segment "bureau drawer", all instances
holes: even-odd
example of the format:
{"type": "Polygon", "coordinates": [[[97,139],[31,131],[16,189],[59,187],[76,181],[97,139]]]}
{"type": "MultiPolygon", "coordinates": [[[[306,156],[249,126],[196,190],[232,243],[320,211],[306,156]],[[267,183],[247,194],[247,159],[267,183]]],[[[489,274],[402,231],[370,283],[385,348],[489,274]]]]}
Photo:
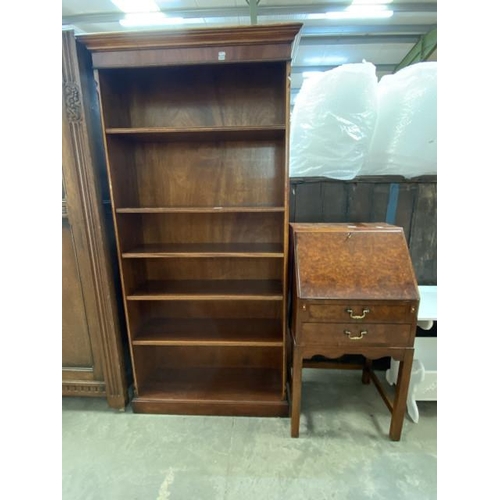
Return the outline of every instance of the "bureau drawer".
{"type": "Polygon", "coordinates": [[[301,319],[304,321],[319,322],[326,321],[350,322],[357,324],[385,322],[392,323],[411,323],[416,315],[415,306],[409,303],[389,305],[357,304],[323,304],[307,303],[302,305],[302,314],[301,319]]]}
{"type": "Polygon", "coordinates": [[[367,323],[362,325],[350,323],[334,323],[330,324],[322,323],[303,323],[299,329],[296,340],[298,344],[318,344],[335,346],[339,345],[404,347],[411,346],[413,342],[411,325],[403,325],[375,324],[367,323]]]}

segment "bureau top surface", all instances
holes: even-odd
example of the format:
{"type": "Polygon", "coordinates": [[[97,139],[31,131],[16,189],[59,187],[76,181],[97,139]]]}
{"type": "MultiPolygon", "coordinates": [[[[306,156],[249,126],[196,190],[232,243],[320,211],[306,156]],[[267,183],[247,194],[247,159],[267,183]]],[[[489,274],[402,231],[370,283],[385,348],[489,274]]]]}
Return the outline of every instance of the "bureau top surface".
{"type": "Polygon", "coordinates": [[[383,223],[345,224],[335,224],[291,224],[293,238],[295,275],[297,282],[297,295],[301,299],[377,300],[406,301],[419,300],[419,293],[405,237],[402,228],[383,223]]]}

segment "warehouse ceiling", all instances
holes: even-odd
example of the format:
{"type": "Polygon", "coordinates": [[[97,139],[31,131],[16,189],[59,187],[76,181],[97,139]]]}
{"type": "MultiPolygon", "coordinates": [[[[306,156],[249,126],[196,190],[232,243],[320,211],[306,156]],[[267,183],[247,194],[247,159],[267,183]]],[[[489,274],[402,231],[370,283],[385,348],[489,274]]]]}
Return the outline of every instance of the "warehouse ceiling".
{"type": "Polygon", "coordinates": [[[328,70],[345,63],[356,63],[365,60],[375,64],[378,77],[392,73],[400,67],[421,60],[437,60],[437,5],[436,1],[382,0],[353,0],[349,1],[300,0],[62,0],[62,28],[72,28],[77,33],[94,33],[143,30],[174,29],[299,22],[303,24],[298,45],[292,63],[292,104],[305,79],[316,72],[328,70]]]}

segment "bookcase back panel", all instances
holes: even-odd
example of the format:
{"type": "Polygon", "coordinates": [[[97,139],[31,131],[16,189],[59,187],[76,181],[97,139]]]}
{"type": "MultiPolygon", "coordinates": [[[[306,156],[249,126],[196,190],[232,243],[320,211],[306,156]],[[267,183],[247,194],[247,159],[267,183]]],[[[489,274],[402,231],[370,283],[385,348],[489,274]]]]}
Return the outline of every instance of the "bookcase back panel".
{"type": "Polygon", "coordinates": [[[128,86],[127,82],[130,77],[129,73],[122,70],[114,70],[110,72],[101,70],[98,73],[99,91],[101,98],[101,105],[103,113],[102,120],[105,127],[119,126],[120,127],[131,127],[130,108],[130,92],[128,92],[128,86]]]}
{"type": "Polygon", "coordinates": [[[135,161],[135,144],[132,142],[115,138],[108,138],[107,143],[110,189],[114,204],[116,208],[132,206],[129,203],[136,203],[139,198],[137,180],[135,161]]]}
{"type": "Polygon", "coordinates": [[[122,244],[122,251],[129,251],[137,245],[164,244],[221,243],[233,243],[237,244],[254,243],[270,243],[283,244],[283,213],[256,213],[174,213],[152,214],[117,214],[118,227],[122,244]]]}
{"type": "Polygon", "coordinates": [[[199,404],[208,401],[225,401],[250,403],[255,400],[272,402],[280,399],[281,373],[276,368],[280,361],[281,351],[280,347],[264,348],[226,347],[222,348],[200,347],[156,347],[140,346],[133,349],[136,366],[138,391],[145,397],[182,401],[195,401],[199,404]]]}
{"type": "Polygon", "coordinates": [[[119,194],[115,199],[118,204],[117,208],[138,207],[220,207],[260,206],[265,207],[284,206],[283,179],[285,169],[284,146],[283,140],[226,141],[214,142],[207,141],[193,142],[134,142],[112,137],[108,139],[108,149],[111,153],[111,175],[113,184],[119,194]]]}
{"type": "Polygon", "coordinates": [[[206,259],[179,259],[175,258],[165,259],[152,258],[154,259],[141,259],[144,268],[139,273],[135,258],[123,261],[123,267],[127,282],[133,287],[141,285],[151,281],[184,280],[274,280],[281,279],[282,271],[282,262],[278,259],[226,259],[222,258],[206,259]]]}
{"type": "Polygon", "coordinates": [[[165,301],[138,301],[130,302],[128,306],[129,311],[129,315],[137,318],[137,322],[145,322],[151,319],[158,318],[196,318],[210,320],[223,318],[234,319],[244,319],[248,318],[259,319],[281,319],[282,307],[280,302],[266,301],[211,301],[207,302],[201,301],[192,301],[186,300],[173,302],[165,301]]]}
{"type": "Polygon", "coordinates": [[[282,142],[262,141],[249,142],[230,141],[215,143],[196,142],[190,143],[169,143],[141,144],[136,150],[136,168],[137,182],[141,187],[138,192],[139,197],[138,204],[145,207],[170,206],[214,207],[255,206],[283,206],[284,200],[282,184],[284,169],[284,150],[282,142]]]}
{"type": "Polygon", "coordinates": [[[250,348],[266,346],[279,347],[283,345],[282,326],[278,302],[266,301],[260,305],[255,302],[236,301],[227,303],[226,307],[219,301],[200,302],[176,301],[176,305],[168,301],[130,301],[129,306],[129,316],[131,337],[134,345],[148,345],[169,346],[182,345],[192,347],[196,345],[217,346],[222,348],[230,346],[246,346],[250,348]]]}
{"type": "Polygon", "coordinates": [[[206,346],[172,346],[160,347],[138,346],[134,348],[134,352],[144,357],[144,361],[139,360],[139,364],[152,364],[154,368],[159,369],[179,368],[184,369],[188,368],[205,367],[218,368],[222,369],[232,367],[245,367],[274,368],[280,364],[282,352],[280,347],[263,347],[250,349],[243,347],[228,346],[223,348],[206,346]]]}
{"type": "Polygon", "coordinates": [[[212,127],[252,125],[257,126],[279,125],[285,123],[284,98],[285,93],[284,76],[284,62],[259,64],[258,68],[253,64],[205,65],[197,67],[184,66],[160,68],[139,68],[132,72],[121,69],[100,71],[101,91],[105,105],[105,127],[212,127]],[[124,113],[122,107],[115,106],[125,102],[128,112],[124,113]]]}

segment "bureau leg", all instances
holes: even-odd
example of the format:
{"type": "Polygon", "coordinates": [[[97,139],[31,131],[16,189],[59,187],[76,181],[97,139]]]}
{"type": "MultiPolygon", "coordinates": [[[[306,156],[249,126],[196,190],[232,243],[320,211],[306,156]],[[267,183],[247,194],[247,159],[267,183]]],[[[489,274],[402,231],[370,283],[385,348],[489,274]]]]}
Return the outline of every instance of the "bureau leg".
{"type": "Polygon", "coordinates": [[[400,440],[406,408],[407,398],[411,374],[414,351],[414,349],[407,349],[402,362],[400,362],[394,402],[393,407],[390,429],[389,433],[391,440],[396,441],[400,440]]]}
{"type": "Polygon", "coordinates": [[[370,382],[370,371],[372,367],[372,360],[367,358],[365,358],[364,365],[362,373],[362,383],[365,384],[369,384],[370,382]]]}
{"type": "Polygon", "coordinates": [[[300,416],[301,408],[301,399],[302,377],[302,365],[303,363],[301,350],[294,345],[293,352],[292,384],[292,400],[291,423],[291,437],[298,437],[299,435],[300,416]]]}

